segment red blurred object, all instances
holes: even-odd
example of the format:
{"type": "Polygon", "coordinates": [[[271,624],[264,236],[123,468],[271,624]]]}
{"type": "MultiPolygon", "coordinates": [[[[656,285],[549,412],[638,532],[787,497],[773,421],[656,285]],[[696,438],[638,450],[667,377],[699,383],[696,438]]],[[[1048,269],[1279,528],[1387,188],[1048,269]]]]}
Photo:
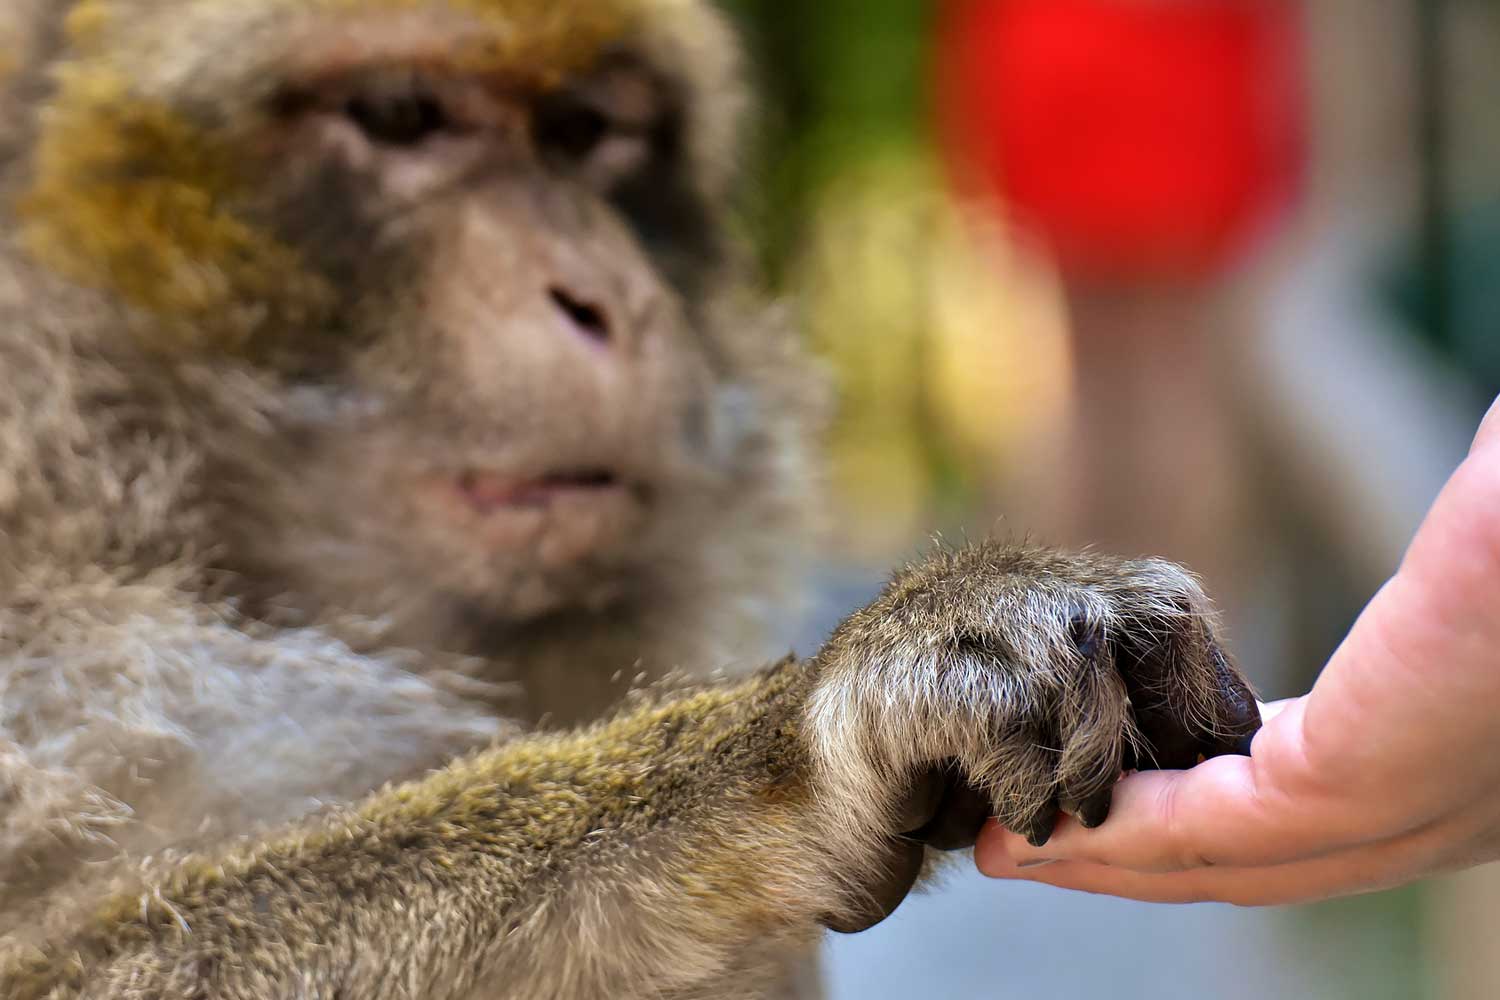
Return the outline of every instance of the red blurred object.
{"type": "Polygon", "coordinates": [[[995,191],[1046,240],[1067,272],[1095,279],[1203,278],[1230,262],[1274,211],[1288,204],[1296,191],[1304,157],[1304,83],[1301,66],[1301,25],[1293,0],[948,0],[940,33],[938,92],[944,139],[962,177],[995,191]]]}

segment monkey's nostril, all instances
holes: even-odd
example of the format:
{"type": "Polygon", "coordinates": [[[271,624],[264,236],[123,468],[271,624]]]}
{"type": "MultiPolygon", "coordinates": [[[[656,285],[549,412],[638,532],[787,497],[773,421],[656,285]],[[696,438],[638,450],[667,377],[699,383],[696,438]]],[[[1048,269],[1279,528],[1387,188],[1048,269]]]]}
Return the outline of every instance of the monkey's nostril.
{"type": "Polygon", "coordinates": [[[574,325],[591,338],[601,342],[608,342],[612,335],[609,320],[601,309],[589,303],[579,300],[560,288],[554,287],[549,290],[551,298],[561,311],[565,313],[574,325]]]}

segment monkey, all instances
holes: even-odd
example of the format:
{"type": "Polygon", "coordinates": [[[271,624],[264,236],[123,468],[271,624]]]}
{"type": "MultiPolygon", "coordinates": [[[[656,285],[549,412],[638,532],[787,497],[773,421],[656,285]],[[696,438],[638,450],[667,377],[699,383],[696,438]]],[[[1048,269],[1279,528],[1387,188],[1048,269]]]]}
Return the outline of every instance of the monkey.
{"type": "Polygon", "coordinates": [[[764,305],[731,217],[747,75],[730,26],[701,0],[24,0],[4,14],[0,139],[0,843],[0,996],[13,999],[789,997],[825,929],[855,933],[886,918],[946,851],[968,847],[991,817],[1043,844],[1063,811],[1099,826],[1121,772],[1243,752],[1260,722],[1252,692],[1224,650],[1211,604],[1189,572],[1160,560],[1063,553],[996,539],[937,549],[903,569],[811,657],[775,659],[760,647],[804,571],[795,557],[816,507],[822,381],[791,328],[764,305]]]}

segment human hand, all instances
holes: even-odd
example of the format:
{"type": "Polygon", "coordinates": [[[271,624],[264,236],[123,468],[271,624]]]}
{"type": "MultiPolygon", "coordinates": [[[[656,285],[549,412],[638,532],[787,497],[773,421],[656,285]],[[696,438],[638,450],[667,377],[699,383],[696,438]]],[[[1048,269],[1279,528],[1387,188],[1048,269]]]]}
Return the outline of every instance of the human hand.
{"type": "Polygon", "coordinates": [[[1223,901],[1246,905],[1293,903],[1390,887],[1428,875],[1500,860],[1500,408],[1498,402],[1481,429],[1469,458],[1453,476],[1420,529],[1395,577],[1376,595],[1307,696],[1268,708],[1268,721],[1253,743],[1253,758],[1222,757],[1184,772],[1140,772],[1119,783],[1109,821],[1093,832],[1066,818],[1043,849],[991,823],[982,834],[975,856],[982,871],[995,878],[1021,879],[1092,892],[1160,902],[1223,901]]]}

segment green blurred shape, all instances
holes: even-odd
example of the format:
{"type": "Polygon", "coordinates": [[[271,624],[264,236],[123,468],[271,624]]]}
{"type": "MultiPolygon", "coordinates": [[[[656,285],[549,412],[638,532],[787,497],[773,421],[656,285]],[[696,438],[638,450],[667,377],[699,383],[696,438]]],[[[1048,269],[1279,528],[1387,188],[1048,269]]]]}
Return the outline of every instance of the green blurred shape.
{"type": "Polygon", "coordinates": [[[1451,216],[1446,228],[1450,235],[1445,277],[1436,282],[1415,246],[1402,252],[1386,284],[1386,297],[1412,332],[1442,355],[1490,399],[1500,395],[1500,202],[1451,216]],[[1432,322],[1434,316],[1444,317],[1441,323],[1432,322]]]}
{"type": "Polygon", "coordinates": [[[925,141],[929,40],[933,5],[917,0],[831,0],[825,3],[790,0],[720,0],[740,24],[753,55],[756,80],[763,104],[745,211],[753,240],[763,253],[768,277],[779,284],[801,245],[821,192],[850,165],[894,146],[911,147],[925,141]]]}

